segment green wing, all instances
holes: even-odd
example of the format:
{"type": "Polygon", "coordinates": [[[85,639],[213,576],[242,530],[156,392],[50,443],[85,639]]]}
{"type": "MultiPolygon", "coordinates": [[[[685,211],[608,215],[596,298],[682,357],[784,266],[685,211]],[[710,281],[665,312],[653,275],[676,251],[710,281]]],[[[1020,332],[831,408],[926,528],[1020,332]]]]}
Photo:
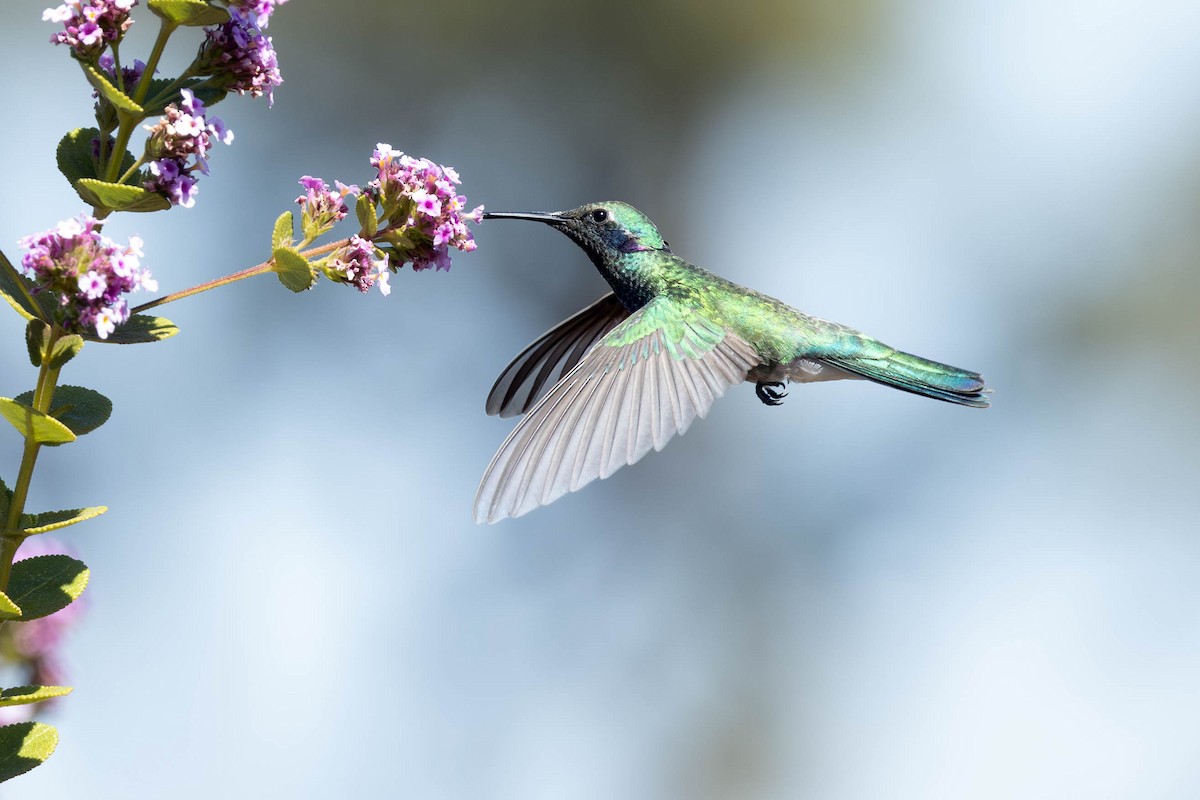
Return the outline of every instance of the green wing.
{"type": "Polygon", "coordinates": [[[475,520],[481,522],[519,516],[637,461],[651,449],[661,450],[673,435],[684,432],[696,417],[705,417],[715,398],[745,379],[749,369],[760,362],[757,352],[743,339],[670,299],[660,296],[613,329],[525,416],[501,446],[484,475],[475,500],[475,520]]]}
{"type": "Polygon", "coordinates": [[[505,369],[497,379],[486,401],[486,413],[506,418],[525,413],[549,388],[559,381],[575,366],[597,341],[619,323],[629,317],[629,312],[611,292],[548,331],[524,349],[505,369]]]}

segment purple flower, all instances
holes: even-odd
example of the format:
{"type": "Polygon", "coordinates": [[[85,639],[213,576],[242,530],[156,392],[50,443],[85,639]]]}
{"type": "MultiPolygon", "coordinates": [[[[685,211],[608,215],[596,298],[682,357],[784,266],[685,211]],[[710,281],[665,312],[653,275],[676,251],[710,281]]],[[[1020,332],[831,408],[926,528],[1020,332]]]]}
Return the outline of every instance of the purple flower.
{"type": "Polygon", "coordinates": [[[42,16],[42,20],[63,24],[65,29],[51,36],[51,43],[69,45],[76,57],[83,61],[94,62],[109,43],[119,41],[132,23],[129,17],[130,11],[138,0],[68,0],[60,6],[46,9],[42,16]]]}
{"type": "MultiPolygon", "coordinates": [[[[126,93],[131,93],[136,87],[143,75],[146,65],[141,59],[135,59],[133,65],[122,67],[120,80],[116,75],[115,60],[111,53],[105,52],[98,58],[98,67],[112,82],[126,93]]],[[[98,92],[93,90],[93,98],[98,97],[98,92]]]]}
{"type": "Polygon", "coordinates": [[[233,142],[233,135],[220,118],[207,116],[203,102],[188,89],[181,89],[181,102],[166,107],[164,116],[153,126],[145,126],[150,133],[146,144],[145,157],[151,177],[142,184],[144,189],[163,194],[175,205],[192,207],[197,190],[194,172],[209,174],[207,154],[214,140],[227,144],[233,142]]]}
{"type": "Polygon", "coordinates": [[[229,0],[231,11],[236,7],[243,15],[253,18],[254,22],[260,29],[264,29],[268,26],[269,18],[279,5],[284,4],[288,0],[229,0]]]}
{"type": "Polygon", "coordinates": [[[325,273],[333,280],[355,286],[362,292],[366,292],[378,282],[381,293],[386,296],[390,293],[389,276],[386,258],[382,256],[372,242],[355,235],[350,238],[348,245],[338,250],[327,259],[325,273]]]}
{"type": "Polygon", "coordinates": [[[335,181],[336,188],[332,189],[321,179],[303,175],[299,182],[306,190],[306,194],[299,196],[296,202],[301,206],[303,219],[302,228],[307,238],[311,239],[331,229],[333,225],[346,217],[349,211],[346,201],[348,195],[357,196],[360,192],[359,187],[335,181]]]}
{"type": "Polygon", "coordinates": [[[99,233],[97,220],[83,214],[77,218],[64,221],[51,230],[22,238],[18,244],[27,251],[22,258],[22,268],[35,282],[35,292],[51,291],[58,296],[56,319],[64,328],[77,332],[92,332],[104,339],[130,317],[125,295],[138,289],[157,290],[157,284],[140,263],[142,241],[132,236],[127,246],[122,247],[99,233]]]}
{"type": "MultiPolygon", "coordinates": [[[[273,88],[281,84],[282,80],[271,38],[264,35],[265,19],[262,8],[271,6],[271,2],[247,2],[233,4],[229,9],[231,17],[225,24],[205,28],[206,39],[201,47],[196,66],[196,74],[209,76],[209,82],[217,88],[254,97],[267,95],[269,104],[273,104],[273,88]]],[[[266,9],[265,16],[269,16],[271,9],[266,9]]]]}
{"type": "Polygon", "coordinates": [[[456,185],[460,183],[460,176],[451,168],[441,166],[427,159],[410,157],[394,149],[389,144],[379,143],[370,163],[378,170],[378,177],[368,185],[368,194],[383,207],[382,216],[392,224],[382,237],[392,245],[393,268],[408,260],[416,271],[431,268],[448,270],[450,266],[449,246],[466,252],[474,250],[476,246],[466,221],[479,222],[482,218],[483,206],[464,214],[467,198],[457,193],[456,185]]]}

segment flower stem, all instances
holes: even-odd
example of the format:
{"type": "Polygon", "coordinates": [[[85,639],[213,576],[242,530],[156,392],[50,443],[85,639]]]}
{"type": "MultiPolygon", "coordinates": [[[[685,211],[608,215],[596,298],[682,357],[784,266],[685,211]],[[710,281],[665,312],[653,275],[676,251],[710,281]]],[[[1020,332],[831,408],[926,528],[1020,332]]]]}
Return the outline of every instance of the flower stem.
{"type": "Polygon", "coordinates": [[[143,104],[149,89],[168,40],[177,26],[165,19],[161,19],[161,25],[154,45],[143,72],[143,77],[139,82],[133,99],[139,106],[143,104]]]}
{"type": "MultiPolygon", "coordinates": [[[[14,558],[25,537],[20,528],[20,519],[24,509],[35,464],[41,445],[27,437],[17,478],[0,542],[0,591],[6,591],[14,558]]],[[[33,399],[34,409],[48,414],[60,369],[51,367],[43,360],[39,373],[33,399]]],[[[45,351],[48,356],[63,331],[56,324],[51,330],[49,343],[45,351]]]]}
{"type": "MultiPolygon", "coordinates": [[[[206,282],[181,291],[166,295],[133,308],[131,313],[138,313],[181,299],[198,294],[248,278],[271,272],[274,265],[273,259],[229,275],[206,282]]],[[[300,253],[307,258],[324,255],[347,244],[348,240],[340,240],[300,253]]]]}

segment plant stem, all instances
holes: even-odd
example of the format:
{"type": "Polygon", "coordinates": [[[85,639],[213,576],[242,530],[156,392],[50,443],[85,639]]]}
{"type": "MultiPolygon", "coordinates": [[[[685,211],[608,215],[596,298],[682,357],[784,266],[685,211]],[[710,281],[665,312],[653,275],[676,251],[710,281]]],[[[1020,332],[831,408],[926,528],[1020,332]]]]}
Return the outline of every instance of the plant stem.
{"type": "MultiPolygon", "coordinates": [[[[181,291],[166,295],[133,308],[131,313],[139,313],[161,305],[201,293],[251,277],[271,272],[273,267],[273,259],[241,271],[197,285],[181,291]]],[[[347,244],[348,240],[340,240],[300,253],[307,258],[321,256],[347,244]]]]}
{"type": "MultiPolygon", "coordinates": [[[[6,591],[14,558],[25,537],[20,530],[20,519],[24,509],[35,464],[41,445],[27,438],[24,448],[22,459],[0,543],[0,591],[6,591]]],[[[43,359],[34,393],[33,406],[38,411],[48,414],[60,369],[50,367],[43,359]]],[[[48,356],[63,332],[56,324],[52,330],[44,358],[48,356]]]]}
{"type": "Polygon", "coordinates": [[[159,31],[151,53],[147,61],[142,78],[139,82],[133,100],[139,107],[143,104],[149,89],[168,40],[177,26],[162,18],[159,31]]]}

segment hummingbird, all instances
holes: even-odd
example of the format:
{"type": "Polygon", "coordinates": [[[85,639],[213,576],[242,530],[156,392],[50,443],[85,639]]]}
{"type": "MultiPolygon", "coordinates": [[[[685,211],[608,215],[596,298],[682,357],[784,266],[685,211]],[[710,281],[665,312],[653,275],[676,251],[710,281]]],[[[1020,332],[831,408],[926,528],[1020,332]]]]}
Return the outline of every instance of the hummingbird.
{"type": "Polygon", "coordinates": [[[705,417],[715,399],[742,382],[754,383],[757,396],[768,407],[782,404],[785,384],[858,378],[938,400],[981,409],[989,405],[984,379],[977,373],[900,351],[856,330],[803,313],[778,300],[726,280],[675,255],[651,220],[632,206],[616,201],[592,203],[564,212],[485,212],[483,218],[529,220],[546,224],[565,234],[585,252],[612,290],[541,336],[518,354],[497,379],[486,401],[486,413],[503,417],[524,415],[488,465],[475,498],[474,515],[477,523],[517,517],[638,461],[652,449],[659,452],[675,434],[683,434],[697,417],[705,417]]]}

